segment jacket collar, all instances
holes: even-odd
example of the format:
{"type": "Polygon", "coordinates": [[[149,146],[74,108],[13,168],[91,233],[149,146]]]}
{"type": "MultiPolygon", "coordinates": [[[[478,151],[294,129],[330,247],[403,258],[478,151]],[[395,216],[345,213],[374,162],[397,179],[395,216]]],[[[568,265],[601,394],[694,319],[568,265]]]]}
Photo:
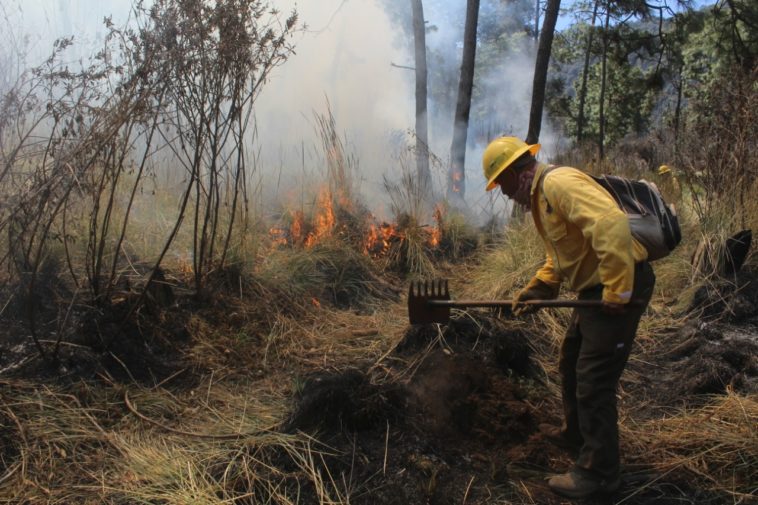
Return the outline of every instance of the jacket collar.
{"type": "Polygon", "coordinates": [[[542,177],[548,166],[544,163],[538,162],[538,165],[534,177],[532,181],[530,192],[530,197],[533,201],[536,196],[537,188],[542,177]]]}

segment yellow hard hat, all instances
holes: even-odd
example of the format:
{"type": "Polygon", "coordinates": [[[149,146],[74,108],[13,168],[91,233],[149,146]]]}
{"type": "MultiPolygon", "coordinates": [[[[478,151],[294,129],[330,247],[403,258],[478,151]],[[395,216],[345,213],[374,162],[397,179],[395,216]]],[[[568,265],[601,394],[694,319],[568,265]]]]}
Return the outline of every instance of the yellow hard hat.
{"type": "Polygon", "coordinates": [[[659,167],[658,172],[659,175],[662,175],[670,172],[671,170],[669,166],[664,164],[659,167]]]}
{"type": "Polygon", "coordinates": [[[522,155],[528,151],[535,156],[540,149],[540,144],[536,144],[530,145],[515,137],[499,137],[490,142],[483,154],[482,161],[484,177],[487,181],[486,191],[489,191],[496,187],[495,180],[503,171],[522,155]]]}

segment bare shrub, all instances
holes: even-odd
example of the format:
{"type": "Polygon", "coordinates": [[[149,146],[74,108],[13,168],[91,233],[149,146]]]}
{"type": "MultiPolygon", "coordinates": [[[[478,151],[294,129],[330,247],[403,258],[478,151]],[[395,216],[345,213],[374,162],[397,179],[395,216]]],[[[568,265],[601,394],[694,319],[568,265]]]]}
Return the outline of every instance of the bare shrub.
{"type": "MultiPolygon", "coordinates": [[[[294,49],[288,41],[298,25],[296,13],[283,17],[264,0],[157,0],[148,9],[140,2],[135,6],[135,27],[119,28],[106,19],[107,34],[103,46],[80,71],[71,71],[64,58],[72,39],[57,40],[50,57],[40,66],[24,73],[2,96],[0,115],[0,232],[6,239],[0,254],[0,263],[8,273],[6,283],[23,280],[26,292],[34,293],[38,273],[53,244],[62,244],[71,284],[84,287],[98,306],[108,303],[117,279],[125,244],[141,232],[129,227],[133,205],[147,178],[178,165],[186,171],[180,204],[146,285],[153,282],[186,217],[191,216],[194,284],[197,294],[203,294],[203,279],[215,267],[223,265],[239,215],[246,212],[248,201],[246,186],[249,173],[245,145],[251,141],[252,106],[271,70],[285,61],[294,49]],[[168,164],[155,162],[158,151],[169,152],[168,164]]],[[[31,332],[42,354],[36,335],[34,305],[29,306],[31,332]]]]}
{"type": "Polygon", "coordinates": [[[252,118],[253,104],[271,70],[285,61],[294,48],[287,42],[296,27],[297,17],[294,12],[283,23],[267,1],[256,0],[229,0],[225,2],[210,2],[203,0],[161,0],[153,4],[149,12],[152,25],[142,32],[147,43],[157,48],[164,77],[171,85],[166,91],[165,125],[158,131],[188,176],[183,195],[176,231],[187,211],[191,212],[193,227],[193,268],[196,290],[201,293],[204,275],[217,263],[223,266],[237,215],[246,202],[245,184],[248,170],[245,146],[252,118]],[[222,223],[222,215],[226,211],[226,227],[222,223]],[[268,19],[263,16],[273,13],[268,19]]]}

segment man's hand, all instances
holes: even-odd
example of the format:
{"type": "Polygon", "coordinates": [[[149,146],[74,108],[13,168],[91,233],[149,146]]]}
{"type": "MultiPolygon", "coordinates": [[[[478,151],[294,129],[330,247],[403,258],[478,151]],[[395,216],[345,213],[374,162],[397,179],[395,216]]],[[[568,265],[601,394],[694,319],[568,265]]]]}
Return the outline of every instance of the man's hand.
{"type": "Polygon", "coordinates": [[[513,315],[518,316],[529,314],[538,311],[538,307],[528,305],[522,302],[530,300],[544,300],[553,299],[558,296],[559,289],[559,285],[553,286],[542,281],[535,277],[530,280],[526,287],[517,293],[513,299],[511,308],[513,315]]]}
{"type": "Polygon", "coordinates": [[[606,301],[603,301],[602,304],[601,309],[605,314],[612,315],[620,315],[626,312],[626,304],[615,303],[606,301]]]}

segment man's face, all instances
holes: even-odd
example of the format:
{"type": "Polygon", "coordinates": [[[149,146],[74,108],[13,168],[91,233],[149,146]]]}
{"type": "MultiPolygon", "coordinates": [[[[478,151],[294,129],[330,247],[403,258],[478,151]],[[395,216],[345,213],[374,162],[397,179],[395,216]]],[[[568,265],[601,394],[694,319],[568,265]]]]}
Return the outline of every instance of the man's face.
{"type": "Polygon", "coordinates": [[[534,173],[534,165],[520,172],[510,168],[503,171],[494,181],[500,186],[502,193],[519,204],[528,208],[530,204],[530,195],[531,185],[534,173]]]}
{"type": "Polygon", "coordinates": [[[512,199],[518,190],[519,188],[519,177],[515,170],[511,169],[506,169],[495,179],[495,183],[499,185],[502,193],[512,199]]]}

